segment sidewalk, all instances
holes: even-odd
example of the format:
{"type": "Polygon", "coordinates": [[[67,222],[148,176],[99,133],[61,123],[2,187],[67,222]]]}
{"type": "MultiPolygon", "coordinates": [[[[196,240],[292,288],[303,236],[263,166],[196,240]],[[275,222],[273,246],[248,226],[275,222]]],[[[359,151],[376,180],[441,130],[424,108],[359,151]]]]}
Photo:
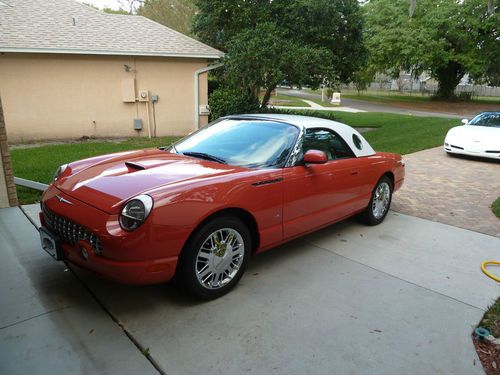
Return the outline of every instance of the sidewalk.
{"type": "Polygon", "coordinates": [[[332,107],[325,107],[318,104],[312,101],[305,99],[301,98],[301,100],[308,104],[311,107],[302,107],[280,106],[272,106],[272,108],[280,109],[295,110],[310,110],[331,111],[346,112],[355,113],[366,112],[366,111],[359,109],[344,106],[332,107]]]}
{"type": "Polygon", "coordinates": [[[65,267],[64,263],[53,261],[40,247],[38,233],[19,208],[0,209],[0,254],[2,258],[0,265],[0,374],[10,375],[41,374],[113,374],[121,375],[158,374],[154,367],[130,340],[122,330],[102,308],[84,286],[65,267]]]}

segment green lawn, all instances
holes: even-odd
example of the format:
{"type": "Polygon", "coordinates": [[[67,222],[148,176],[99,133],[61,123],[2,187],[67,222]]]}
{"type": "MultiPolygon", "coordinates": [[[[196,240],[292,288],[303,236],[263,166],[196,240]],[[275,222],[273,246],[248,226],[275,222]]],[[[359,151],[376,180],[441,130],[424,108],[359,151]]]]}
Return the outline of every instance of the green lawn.
{"type": "MultiPolygon", "coordinates": [[[[285,95],[281,94],[277,95],[275,95],[271,96],[270,101],[272,105],[284,106],[293,107],[309,107],[309,105],[305,102],[299,98],[292,96],[285,95]]],[[[262,100],[262,96],[260,99],[262,100]]]]}
{"type": "Polygon", "coordinates": [[[500,198],[499,196],[492,204],[491,209],[494,214],[499,218],[500,218],[500,198]]]}
{"type": "MultiPolygon", "coordinates": [[[[356,99],[367,101],[385,103],[395,102],[416,103],[428,102],[432,100],[431,95],[423,95],[419,93],[401,93],[393,91],[379,91],[373,90],[367,91],[363,91],[358,95],[356,90],[343,89],[341,92],[341,97],[345,98],[356,99]]],[[[500,97],[473,96],[471,103],[488,104],[500,104],[500,97]]],[[[316,90],[306,89],[305,91],[317,94],[321,94],[321,90],[316,90]]]]}
{"type": "Polygon", "coordinates": [[[300,111],[296,110],[278,110],[273,112],[296,114],[301,114],[331,119],[342,122],[354,127],[378,128],[376,130],[367,132],[363,135],[377,151],[385,151],[406,154],[441,145],[448,130],[454,126],[460,125],[459,120],[433,117],[422,117],[385,113],[358,113],[336,112],[305,110],[300,111]]]}
{"type": "Polygon", "coordinates": [[[409,103],[424,102],[428,102],[431,100],[429,96],[416,96],[419,94],[409,95],[401,95],[395,94],[391,95],[383,94],[375,94],[361,93],[360,95],[353,93],[343,93],[340,95],[344,98],[356,99],[373,102],[387,103],[396,102],[405,102],[409,103]]]}
{"type": "Polygon", "coordinates": [[[489,330],[491,334],[497,338],[500,338],[500,297],[493,305],[489,307],[487,311],[484,315],[479,325],[489,330]]]}
{"type": "MultiPolygon", "coordinates": [[[[443,140],[448,129],[459,124],[456,120],[431,117],[418,117],[403,115],[383,113],[353,113],[304,110],[276,110],[271,112],[302,114],[327,118],[343,122],[354,127],[362,127],[377,128],[363,134],[377,151],[396,152],[402,154],[410,153],[442,144],[443,140]]],[[[76,160],[103,154],[128,150],[167,145],[179,138],[171,137],[165,137],[150,140],[146,138],[132,138],[120,143],[112,142],[88,142],[46,146],[22,149],[13,149],[11,153],[15,176],[50,184],[53,174],[58,166],[76,160]]],[[[30,189],[18,187],[18,198],[22,204],[34,203],[40,199],[40,193],[30,189]]]]}
{"type": "MultiPolygon", "coordinates": [[[[119,143],[113,142],[89,142],[75,143],[60,145],[53,145],[22,149],[15,149],[10,152],[12,160],[15,176],[35,181],[46,183],[50,183],[56,170],[61,165],[73,161],[103,154],[123,151],[128,150],[169,145],[180,137],[162,137],[157,139],[139,138],[132,138],[119,143]]],[[[39,200],[41,195],[38,191],[18,186],[17,188],[18,198],[21,204],[26,204],[35,202],[39,200]]]]}

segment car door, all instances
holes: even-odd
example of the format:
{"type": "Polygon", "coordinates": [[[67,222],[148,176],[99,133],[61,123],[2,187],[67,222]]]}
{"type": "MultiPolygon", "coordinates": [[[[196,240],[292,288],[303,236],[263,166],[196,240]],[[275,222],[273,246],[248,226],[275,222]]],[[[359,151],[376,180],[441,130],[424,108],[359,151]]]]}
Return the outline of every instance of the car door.
{"type": "Polygon", "coordinates": [[[311,149],[319,150],[325,152],[328,158],[327,162],[323,164],[305,165],[301,162],[294,166],[284,169],[283,181],[284,191],[283,226],[283,234],[285,239],[297,236],[348,216],[356,210],[359,205],[359,178],[358,161],[354,154],[345,141],[336,133],[329,129],[319,128],[306,129],[303,141],[303,153],[311,149]]]}

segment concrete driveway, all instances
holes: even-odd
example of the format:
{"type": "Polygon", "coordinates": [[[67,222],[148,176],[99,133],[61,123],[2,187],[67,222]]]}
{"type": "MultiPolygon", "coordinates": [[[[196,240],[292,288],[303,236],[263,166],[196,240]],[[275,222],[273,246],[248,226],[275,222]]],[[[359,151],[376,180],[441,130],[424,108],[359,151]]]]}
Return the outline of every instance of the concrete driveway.
{"type": "Polygon", "coordinates": [[[483,372],[470,338],[471,329],[481,318],[486,308],[498,295],[498,285],[481,274],[479,264],[482,260],[497,256],[500,243],[498,238],[430,221],[390,212],[385,223],[376,227],[366,227],[354,221],[346,221],[256,257],[238,287],[228,295],[212,302],[200,303],[188,298],[169,285],[131,287],[110,283],[78,270],[74,276],[39,250],[36,230],[18,209],[0,210],[0,226],[2,262],[1,283],[0,374],[28,373],[33,369],[52,369],[51,373],[86,373],[251,374],[368,374],[379,373],[390,374],[413,373],[471,374],[483,372]],[[150,352],[151,363],[139,351],[150,352]]]}
{"type": "Polygon", "coordinates": [[[19,208],[0,209],[0,308],[0,374],[10,375],[41,374],[157,374],[156,370],[124,333],[110,318],[87,290],[62,263],[55,262],[44,252],[40,250],[38,231],[28,220],[19,208]]]}
{"type": "Polygon", "coordinates": [[[495,236],[500,237],[500,219],[495,216],[490,209],[491,205],[500,195],[500,160],[494,160],[449,156],[445,153],[441,147],[437,147],[404,156],[406,163],[406,174],[405,183],[400,191],[394,197],[392,209],[399,212],[495,236]]]}

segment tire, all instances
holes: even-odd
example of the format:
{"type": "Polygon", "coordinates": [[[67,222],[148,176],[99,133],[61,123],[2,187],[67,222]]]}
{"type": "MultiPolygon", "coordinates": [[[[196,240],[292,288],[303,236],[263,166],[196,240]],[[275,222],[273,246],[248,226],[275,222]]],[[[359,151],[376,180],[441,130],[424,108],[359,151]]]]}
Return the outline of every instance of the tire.
{"type": "Polygon", "coordinates": [[[230,291],[240,280],[245,270],[251,251],[251,238],[249,230],[241,220],[232,216],[220,216],[209,221],[196,230],[186,245],[182,253],[178,270],[180,285],[196,298],[208,300],[218,298],[230,291]],[[230,248],[226,242],[229,238],[230,248]]]}
{"type": "Polygon", "coordinates": [[[362,221],[366,224],[371,226],[380,224],[385,218],[390,208],[391,203],[392,199],[392,194],[393,190],[392,181],[387,176],[383,176],[377,183],[374,188],[372,194],[369,204],[361,216],[362,221]]]}

